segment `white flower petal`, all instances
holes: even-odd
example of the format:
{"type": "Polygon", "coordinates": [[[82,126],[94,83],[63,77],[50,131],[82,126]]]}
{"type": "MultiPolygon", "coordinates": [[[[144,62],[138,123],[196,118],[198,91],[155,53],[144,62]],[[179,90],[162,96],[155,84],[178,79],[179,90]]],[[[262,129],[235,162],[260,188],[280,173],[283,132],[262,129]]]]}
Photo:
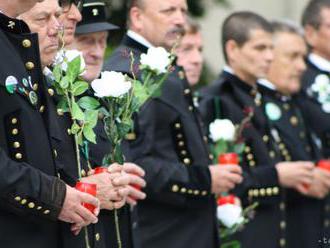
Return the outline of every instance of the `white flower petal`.
{"type": "Polygon", "coordinates": [[[231,121],[227,119],[217,119],[209,125],[210,137],[214,142],[216,142],[221,139],[225,140],[226,141],[233,141],[235,134],[235,127],[231,121]]]}
{"type": "Polygon", "coordinates": [[[235,225],[235,224],[239,224],[243,222],[245,220],[244,219],[242,215],[242,208],[239,206],[232,204],[223,204],[225,205],[218,206],[217,209],[217,216],[218,218],[223,224],[224,225],[229,228],[235,225]]]}
{"type": "Polygon", "coordinates": [[[154,48],[156,47],[152,47],[148,49],[147,54],[141,54],[140,61],[141,64],[148,67],[158,73],[166,73],[168,65],[170,64],[170,55],[164,48],[160,47],[154,48]]]}

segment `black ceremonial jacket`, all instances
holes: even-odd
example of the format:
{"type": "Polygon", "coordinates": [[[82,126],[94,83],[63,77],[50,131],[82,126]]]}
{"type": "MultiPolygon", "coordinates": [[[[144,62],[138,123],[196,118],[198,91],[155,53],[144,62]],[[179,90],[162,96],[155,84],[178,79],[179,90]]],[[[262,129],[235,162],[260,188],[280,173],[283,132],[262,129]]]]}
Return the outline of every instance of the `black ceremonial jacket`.
{"type": "MultiPolygon", "coordinates": [[[[176,67],[164,84],[161,96],[146,103],[136,117],[134,132],[130,136],[127,145],[127,158],[145,169],[147,185],[145,189],[148,198],[137,205],[138,219],[137,236],[141,242],[141,247],[146,248],[171,248],[189,247],[196,248],[211,247],[218,247],[215,212],[214,196],[210,193],[211,185],[211,180],[208,166],[210,162],[206,141],[199,121],[199,117],[192,103],[191,93],[186,81],[181,79],[183,75],[176,67]]],[[[130,50],[134,53],[135,63],[139,63],[140,54],[146,52],[147,48],[126,35],[121,44],[105,64],[105,69],[119,71],[131,74],[130,50]]],[[[139,75],[138,65],[134,65],[135,74],[139,75]]]]}
{"type": "Polygon", "coordinates": [[[56,221],[65,197],[65,184],[55,177],[54,155],[50,145],[49,134],[45,123],[44,116],[48,109],[46,102],[47,97],[44,91],[39,54],[38,39],[36,34],[31,34],[26,24],[21,21],[9,18],[0,13],[0,45],[2,62],[0,68],[0,191],[0,243],[2,247],[11,248],[23,247],[28,248],[58,247],[58,225],[56,221]]]}
{"type": "Polygon", "coordinates": [[[256,215],[235,238],[239,239],[242,244],[242,247],[269,248],[285,247],[286,241],[286,232],[285,228],[286,214],[286,205],[284,199],[285,192],[279,185],[277,172],[274,166],[280,159],[280,155],[271,135],[271,130],[262,109],[262,101],[261,96],[257,89],[250,86],[231,73],[223,71],[219,78],[211,85],[201,91],[201,96],[200,109],[206,125],[208,125],[216,119],[229,119],[235,124],[239,124],[245,116],[244,111],[247,107],[253,108],[254,114],[250,124],[243,131],[243,135],[246,146],[241,158],[240,166],[242,167],[244,175],[244,179],[242,184],[238,185],[234,191],[242,200],[244,206],[258,201],[259,205],[256,210],[256,215]]]}

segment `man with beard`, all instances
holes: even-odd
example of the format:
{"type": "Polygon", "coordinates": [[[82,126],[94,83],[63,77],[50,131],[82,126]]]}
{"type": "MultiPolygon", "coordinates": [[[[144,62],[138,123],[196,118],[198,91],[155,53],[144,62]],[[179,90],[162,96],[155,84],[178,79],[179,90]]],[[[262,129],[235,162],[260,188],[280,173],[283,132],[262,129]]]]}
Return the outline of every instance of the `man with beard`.
{"type": "MultiPolygon", "coordinates": [[[[0,166],[1,186],[0,227],[1,231],[0,242],[2,246],[10,248],[24,247],[38,248],[49,247],[58,247],[57,219],[71,223],[77,223],[82,226],[98,221],[94,215],[80,205],[83,201],[98,206],[99,203],[97,199],[89,195],[73,189],[55,176],[55,166],[47,128],[44,122],[44,113],[48,112],[43,86],[38,84],[42,79],[38,42],[36,34],[31,34],[29,28],[25,23],[14,18],[33,7],[38,1],[17,1],[1,1],[0,6],[1,12],[0,16],[1,20],[1,48],[3,56],[8,59],[1,66],[0,75],[2,84],[0,89],[1,109],[0,114],[3,121],[1,127],[1,162],[0,166]]],[[[97,215],[98,207],[95,212],[97,215]]]]}
{"type": "Polygon", "coordinates": [[[230,119],[234,125],[240,124],[246,116],[246,110],[253,113],[253,117],[248,125],[244,127],[242,134],[244,140],[245,148],[241,155],[242,159],[240,165],[244,172],[244,178],[242,183],[235,188],[234,193],[241,198],[244,207],[255,202],[259,202],[254,219],[249,222],[242,231],[238,233],[236,238],[241,242],[243,247],[265,247],[269,248],[286,247],[286,218],[285,188],[292,188],[304,193],[307,191],[302,184],[311,184],[313,164],[309,162],[281,162],[282,159],[275,142],[274,129],[267,124],[267,119],[262,108],[262,97],[257,87],[257,79],[265,77],[268,71],[273,58],[272,28],[269,22],[259,15],[252,12],[235,12],[225,19],[222,29],[222,41],[223,51],[227,64],[217,81],[202,92],[203,99],[200,105],[202,113],[208,125],[216,119],[230,119]],[[259,230],[259,235],[255,235],[256,230],[259,230]]]}
{"type": "MultiPolygon", "coordinates": [[[[195,248],[207,247],[212,248],[218,247],[218,232],[215,214],[215,205],[214,194],[226,192],[236,184],[241,182],[240,168],[234,165],[222,166],[211,166],[207,144],[207,137],[204,136],[198,113],[193,105],[191,91],[181,69],[175,65],[172,71],[163,86],[161,96],[151,100],[144,105],[135,119],[134,129],[127,139],[126,155],[129,161],[133,161],[140,165],[146,172],[146,180],[147,184],[145,191],[148,197],[137,205],[138,220],[136,226],[136,236],[141,242],[141,247],[146,248],[190,247],[195,248]]],[[[133,52],[136,64],[132,66],[137,69],[141,53],[146,53],[149,47],[160,46],[170,51],[183,32],[187,13],[187,4],[185,0],[139,0],[128,2],[128,31],[120,45],[105,64],[105,69],[123,72],[132,75],[130,53],[133,52]]],[[[133,72],[141,79],[139,71],[133,72]]]]}

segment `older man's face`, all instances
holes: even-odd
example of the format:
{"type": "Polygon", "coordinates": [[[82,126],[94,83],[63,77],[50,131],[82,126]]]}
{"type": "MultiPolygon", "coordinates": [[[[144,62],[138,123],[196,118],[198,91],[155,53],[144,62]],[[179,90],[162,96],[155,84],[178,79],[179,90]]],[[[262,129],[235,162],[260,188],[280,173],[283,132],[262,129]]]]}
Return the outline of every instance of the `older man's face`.
{"type": "Polygon", "coordinates": [[[102,69],[105,50],[107,45],[107,41],[108,33],[106,30],[101,32],[97,32],[77,35],[74,40],[70,48],[76,49],[82,52],[86,63],[86,72],[83,76],[85,80],[91,82],[99,76],[102,69]]]}
{"type": "Polygon", "coordinates": [[[42,66],[46,66],[52,63],[55,56],[58,50],[59,46],[58,33],[60,26],[58,19],[61,13],[61,9],[58,4],[58,0],[44,0],[44,1],[35,5],[32,9],[25,13],[20,16],[29,26],[32,32],[38,33],[39,39],[39,43],[41,59],[42,66]]]}
{"type": "Polygon", "coordinates": [[[35,6],[35,4],[39,2],[43,2],[45,0],[20,0],[20,1],[17,7],[17,13],[20,14],[24,13],[24,12],[28,11],[35,6]]]}
{"type": "Polygon", "coordinates": [[[178,36],[181,35],[183,29],[186,21],[187,9],[187,5],[186,0],[145,0],[145,4],[139,11],[138,25],[139,33],[151,43],[155,46],[163,46],[164,48],[171,49],[172,47],[178,39],[178,36]]]}

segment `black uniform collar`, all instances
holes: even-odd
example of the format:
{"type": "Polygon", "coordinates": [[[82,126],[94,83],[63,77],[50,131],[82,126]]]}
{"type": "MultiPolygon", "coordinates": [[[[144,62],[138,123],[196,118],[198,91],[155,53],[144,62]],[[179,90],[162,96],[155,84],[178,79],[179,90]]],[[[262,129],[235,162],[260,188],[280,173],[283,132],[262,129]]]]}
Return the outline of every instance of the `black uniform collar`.
{"type": "Polygon", "coordinates": [[[124,44],[124,45],[137,50],[141,51],[143,53],[147,53],[148,48],[142,44],[130,37],[127,34],[123,37],[122,44],[124,44]]]}
{"type": "Polygon", "coordinates": [[[329,74],[329,72],[324,70],[322,70],[313,63],[307,58],[305,62],[306,62],[308,68],[309,67],[315,69],[315,70],[320,72],[321,73],[325,74],[329,74]]]}
{"type": "Polygon", "coordinates": [[[0,29],[1,29],[6,32],[17,34],[31,33],[29,32],[31,32],[28,26],[24,21],[16,19],[11,18],[7,16],[2,13],[0,13],[0,29]]]}

